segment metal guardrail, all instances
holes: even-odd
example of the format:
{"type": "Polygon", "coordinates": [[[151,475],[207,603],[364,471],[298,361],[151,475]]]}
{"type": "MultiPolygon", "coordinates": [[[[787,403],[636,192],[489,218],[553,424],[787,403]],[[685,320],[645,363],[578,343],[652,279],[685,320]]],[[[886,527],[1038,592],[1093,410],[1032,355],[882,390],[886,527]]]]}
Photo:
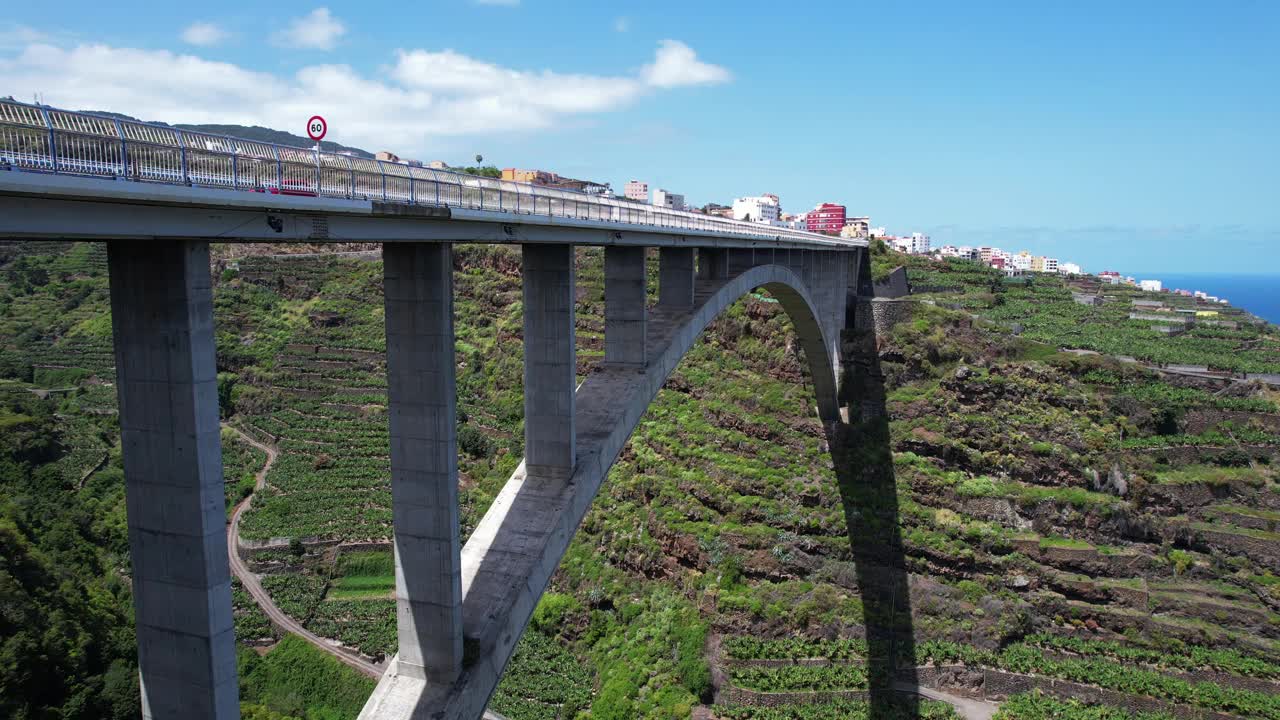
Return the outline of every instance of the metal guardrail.
{"type": "Polygon", "coordinates": [[[346,198],[592,220],[643,226],[807,241],[831,245],[853,244],[831,236],[688,212],[590,194],[423,167],[417,167],[310,149],[271,144],[5,100],[0,101],[0,169],[7,165],[18,170],[106,177],[119,180],[222,188],[290,195],[346,198]]]}

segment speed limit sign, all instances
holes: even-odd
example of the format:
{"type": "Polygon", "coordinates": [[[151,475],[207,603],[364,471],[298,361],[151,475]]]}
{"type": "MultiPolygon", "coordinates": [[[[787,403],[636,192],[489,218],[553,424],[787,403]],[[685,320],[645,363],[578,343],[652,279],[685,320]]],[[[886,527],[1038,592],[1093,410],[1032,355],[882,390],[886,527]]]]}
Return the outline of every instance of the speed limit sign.
{"type": "Polygon", "coordinates": [[[316,115],[308,119],[307,128],[307,133],[311,140],[318,142],[324,138],[327,132],[327,123],[323,117],[316,115]]]}

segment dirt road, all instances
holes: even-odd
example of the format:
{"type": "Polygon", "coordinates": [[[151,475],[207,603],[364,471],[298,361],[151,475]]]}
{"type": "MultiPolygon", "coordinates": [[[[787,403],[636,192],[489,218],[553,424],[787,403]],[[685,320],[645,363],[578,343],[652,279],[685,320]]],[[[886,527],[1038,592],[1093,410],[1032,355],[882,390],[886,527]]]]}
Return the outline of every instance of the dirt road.
{"type": "Polygon", "coordinates": [[[997,709],[997,704],[956,695],[932,688],[921,686],[914,686],[903,683],[896,684],[894,689],[904,692],[913,692],[925,698],[951,704],[965,720],[990,720],[994,715],[997,709]]]}

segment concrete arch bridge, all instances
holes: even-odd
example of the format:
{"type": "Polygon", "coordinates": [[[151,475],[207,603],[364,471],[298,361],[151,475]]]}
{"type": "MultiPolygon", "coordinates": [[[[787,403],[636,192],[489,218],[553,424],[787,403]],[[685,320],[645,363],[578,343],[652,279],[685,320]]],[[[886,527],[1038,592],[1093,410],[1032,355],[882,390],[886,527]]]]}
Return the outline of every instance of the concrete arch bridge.
{"type": "Polygon", "coordinates": [[[830,434],[844,420],[842,382],[851,360],[849,331],[865,323],[860,301],[872,293],[866,243],[541,188],[439,173],[415,177],[416,170],[186,132],[14,103],[0,103],[0,238],[50,238],[107,242],[144,717],[236,719],[239,710],[226,538],[208,245],[212,242],[381,242],[383,257],[399,650],[360,717],[365,719],[480,718],[525,625],[605,476],[650,402],[704,328],[723,310],[754,288],[768,288],[794,323],[817,393],[819,414],[830,434]],[[453,321],[453,245],[462,242],[517,244],[523,249],[525,458],[464,546],[459,539],[453,321]],[[603,364],[576,388],[574,246],[605,246],[605,354],[603,364]],[[659,252],[659,302],[646,308],[646,249],[659,252]]]}

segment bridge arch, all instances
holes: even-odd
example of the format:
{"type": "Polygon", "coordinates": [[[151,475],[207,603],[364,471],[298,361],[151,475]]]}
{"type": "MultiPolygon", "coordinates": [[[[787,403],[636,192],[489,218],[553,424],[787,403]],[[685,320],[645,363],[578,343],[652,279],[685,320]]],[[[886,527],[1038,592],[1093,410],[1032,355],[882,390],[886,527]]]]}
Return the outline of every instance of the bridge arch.
{"type": "Polygon", "coordinates": [[[823,271],[831,276],[771,262],[752,266],[723,279],[700,282],[692,309],[652,308],[649,320],[649,353],[643,370],[604,363],[587,376],[575,394],[577,435],[576,467],[567,482],[529,476],[522,461],[462,549],[463,633],[468,649],[468,661],[457,681],[443,686],[398,670],[398,656],[392,660],[360,716],[361,720],[385,720],[389,718],[480,718],[539,600],[611,467],[662,386],[708,326],[729,307],[756,288],[763,287],[775,297],[793,325],[813,380],[820,418],[829,439],[840,419],[838,393],[840,332],[843,328],[850,267],[834,263],[823,271]],[[827,287],[811,287],[817,281],[827,287]]]}

